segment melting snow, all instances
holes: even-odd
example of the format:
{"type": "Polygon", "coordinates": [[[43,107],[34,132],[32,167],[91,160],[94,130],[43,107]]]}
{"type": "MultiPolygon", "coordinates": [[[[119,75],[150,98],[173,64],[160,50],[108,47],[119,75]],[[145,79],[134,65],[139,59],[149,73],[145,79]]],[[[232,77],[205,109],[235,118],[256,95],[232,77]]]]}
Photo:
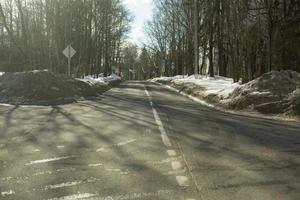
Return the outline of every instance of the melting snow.
{"type": "Polygon", "coordinates": [[[116,146],[123,146],[131,143],[137,141],[134,139],[129,140],[124,142],[121,142],[117,144],[113,145],[116,146]]]}
{"type": "Polygon", "coordinates": [[[250,93],[253,95],[272,95],[272,93],[267,91],[263,92],[258,91],[254,91],[250,93]]]}
{"type": "Polygon", "coordinates": [[[0,104],[1,106],[8,107],[12,106],[13,105],[7,104],[0,104]]]}
{"type": "Polygon", "coordinates": [[[8,181],[14,178],[12,177],[6,177],[1,179],[4,181],[8,181]]]}
{"type": "Polygon", "coordinates": [[[106,171],[113,172],[120,172],[122,170],[120,169],[105,169],[106,171]]]}
{"type": "Polygon", "coordinates": [[[91,76],[87,76],[82,79],[77,79],[79,80],[87,83],[91,85],[100,84],[106,84],[106,83],[103,77],[98,78],[94,78],[91,76]]]}
{"type": "Polygon", "coordinates": [[[76,185],[81,184],[81,181],[77,181],[73,182],[70,182],[62,183],[54,185],[51,185],[45,186],[45,190],[52,189],[62,188],[67,187],[71,187],[76,185]]]}
{"type": "Polygon", "coordinates": [[[102,163],[98,163],[96,164],[90,164],[87,166],[92,167],[96,167],[104,165],[102,163]]]}
{"type": "Polygon", "coordinates": [[[124,200],[141,199],[159,199],[160,195],[167,195],[171,193],[171,191],[167,190],[160,190],[156,192],[152,192],[148,193],[147,192],[137,193],[130,193],[124,194],[117,196],[109,196],[100,198],[98,199],[105,200],[124,200]]]}
{"type": "Polygon", "coordinates": [[[77,194],[72,195],[68,196],[65,196],[56,198],[48,199],[49,200],[72,200],[81,199],[95,197],[96,195],[97,194],[83,193],[79,193],[77,194]]]}
{"type": "Polygon", "coordinates": [[[104,148],[100,148],[95,151],[97,152],[104,152],[106,150],[104,148]]]}
{"type": "Polygon", "coordinates": [[[15,194],[16,193],[12,190],[7,191],[1,192],[1,196],[3,197],[15,194]]]}
{"type": "Polygon", "coordinates": [[[152,163],[155,164],[162,164],[169,163],[175,161],[176,161],[181,158],[180,156],[178,157],[171,157],[164,160],[159,161],[152,163]]]}
{"type": "Polygon", "coordinates": [[[34,176],[38,176],[47,174],[51,175],[52,173],[52,171],[46,171],[42,172],[38,172],[32,175],[34,176]]]}
{"type": "Polygon", "coordinates": [[[121,77],[120,77],[115,74],[113,74],[107,77],[103,77],[102,73],[99,78],[95,78],[92,76],[86,76],[82,79],[77,79],[79,80],[87,83],[91,85],[100,84],[108,84],[108,83],[121,80],[121,77]]]}
{"type": "Polygon", "coordinates": [[[60,172],[71,171],[76,171],[76,168],[66,168],[64,169],[57,169],[56,172],[60,172]]]}
{"type": "Polygon", "coordinates": [[[194,76],[196,75],[193,75],[188,77],[186,76],[164,77],[152,79],[152,81],[158,82],[161,81],[172,81],[175,83],[191,83],[197,85],[198,85],[204,88],[207,94],[215,94],[224,98],[227,98],[229,95],[231,93],[238,87],[240,86],[240,83],[234,83],[233,79],[220,76],[210,77],[200,75],[194,76]]]}

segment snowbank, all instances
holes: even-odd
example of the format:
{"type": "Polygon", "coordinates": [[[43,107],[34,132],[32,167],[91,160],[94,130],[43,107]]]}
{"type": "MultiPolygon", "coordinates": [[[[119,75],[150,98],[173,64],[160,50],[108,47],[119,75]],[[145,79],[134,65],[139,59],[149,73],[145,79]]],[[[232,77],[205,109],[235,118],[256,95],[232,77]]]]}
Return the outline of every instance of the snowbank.
{"type": "Polygon", "coordinates": [[[116,85],[120,83],[122,79],[121,78],[121,77],[113,73],[114,74],[109,75],[111,76],[105,77],[104,76],[104,81],[109,83],[111,85],[116,85]]]}
{"type": "Polygon", "coordinates": [[[167,82],[179,79],[187,78],[189,76],[177,75],[179,76],[169,77],[164,77],[156,78],[152,79],[152,81],[157,82],[167,82]]]}
{"type": "Polygon", "coordinates": [[[240,86],[239,83],[234,83],[233,79],[219,76],[213,77],[202,76],[200,75],[185,76],[179,75],[181,76],[169,77],[164,77],[152,79],[152,81],[170,85],[180,90],[186,91],[187,93],[194,94],[197,96],[201,95],[203,97],[211,97],[213,96],[222,99],[228,98],[229,94],[233,92],[236,88],[240,86]]]}
{"type": "Polygon", "coordinates": [[[76,80],[63,75],[59,75],[46,71],[29,71],[31,72],[11,73],[6,73],[0,77],[0,103],[18,105],[22,104],[29,105],[51,105],[74,102],[78,98],[82,97],[86,97],[97,96],[98,94],[107,90],[107,87],[93,87],[81,81],[76,80]]]}
{"type": "Polygon", "coordinates": [[[234,83],[233,79],[219,76],[212,77],[200,76],[200,75],[196,77],[194,75],[186,78],[173,80],[176,83],[191,83],[202,87],[207,95],[216,95],[223,99],[228,97],[230,93],[232,93],[236,88],[240,86],[240,84],[238,83],[234,83]]]}
{"type": "Polygon", "coordinates": [[[274,71],[267,73],[256,79],[246,84],[242,85],[238,83],[234,83],[232,79],[218,76],[212,78],[203,76],[192,76],[188,77],[184,76],[170,77],[164,77],[152,79],[151,81],[162,83],[172,87],[186,94],[191,95],[207,102],[207,103],[227,109],[244,110],[255,110],[267,114],[282,114],[291,116],[300,115],[300,73],[289,71],[274,71]]]}
{"type": "Polygon", "coordinates": [[[106,85],[108,84],[104,79],[103,77],[98,78],[94,78],[91,76],[87,76],[82,79],[77,79],[77,80],[85,82],[92,86],[97,84],[101,84],[106,85]]]}
{"type": "Polygon", "coordinates": [[[120,77],[115,74],[111,74],[111,75],[107,77],[103,77],[101,74],[98,78],[95,78],[91,76],[86,76],[82,79],[77,79],[79,80],[87,83],[91,85],[91,86],[96,85],[113,85],[118,83],[121,82],[121,77],[120,77]]]}
{"type": "Polygon", "coordinates": [[[267,73],[235,90],[230,96],[230,100],[228,103],[228,107],[236,109],[243,109],[251,107],[261,112],[266,113],[276,114],[283,113],[294,115],[299,115],[300,113],[299,105],[300,97],[300,73],[293,71],[288,70],[286,71],[274,71],[267,73]]]}

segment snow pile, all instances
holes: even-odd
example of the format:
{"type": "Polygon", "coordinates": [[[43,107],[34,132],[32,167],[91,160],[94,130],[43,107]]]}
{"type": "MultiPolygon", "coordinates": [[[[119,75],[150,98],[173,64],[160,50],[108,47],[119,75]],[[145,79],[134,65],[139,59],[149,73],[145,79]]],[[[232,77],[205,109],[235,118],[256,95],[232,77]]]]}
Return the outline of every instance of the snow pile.
{"type": "Polygon", "coordinates": [[[0,72],[0,76],[1,76],[6,72],[0,72]]]}
{"type": "Polygon", "coordinates": [[[19,105],[17,104],[38,105],[50,105],[75,102],[77,98],[82,97],[87,97],[96,96],[97,94],[106,90],[106,88],[96,88],[89,85],[81,81],[76,80],[63,75],[59,75],[46,71],[29,71],[31,72],[10,73],[6,73],[0,77],[0,103],[10,104],[19,105]]]}
{"type": "Polygon", "coordinates": [[[101,84],[107,85],[108,84],[104,79],[103,77],[95,78],[91,76],[87,76],[82,79],[77,79],[79,80],[87,83],[92,86],[94,85],[101,84]]]}
{"type": "Polygon", "coordinates": [[[161,77],[152,79],[152,81],[157,82],[164,83],[175,80],[180,79],[186,78],[189,76],[179,75],[178,76],[170,77],[161,77]]]}
{"type": "Polygon", "coordinates": [[[258,110],[265,113],[279,113],[288,112],[288,107],[293,107],[292,104],[296,103],[295,99],[299,96],[298,88],[300,87],[300,74],[293,71],[288,70],[286,71],[274,71],[267,73],[256,79],[235,90],[230,96],[231,100],[228,104],[230,108],[243,109],[249,107],[254,107],[254,109],[258,110]]]}
{"type": "Polygon", "coordinates": [[[228,98],[229,94],[233,92],[236,88],[240,86],[239,83],[234,83],[233,79],[219,76],[211,77],[204,76],[200,75],[184,76],[180,75],[175,77],[164,77],[152,79],[152,81],[167,84],[179,90],[197,97],[200,97],[207,100],[213,101],[213,102],[228,98]]]}
{"type": "Polygon", "coordinates": [[[103,77],[103,74],[99,74],[101,75],[97,78],[92,77],[94,76],[86,76],[82,79],[77,79],[79,80],[87,83],[92,86],[97,85],[113,85],[118,83],[121,82],[121,77],[120,77],[113,73],[112,75],[111,73],[111,75],[107,77],[103,77]]]}
{"type": "Polygon", "coordinates": [[[109,84],[113,85],[117,84],[121,82],[121,77],[113,73],[109,76],[108,77],[104,77],[104,81],[109,83],[109,84]]]}
{"type": "Polygon", "coordinates": [[[195,77],[194,75],[191,76],[185,79],[178,79],[173,81],[176,83],[191,83],[202,87],[207,95],[216,95],[220,97],[221,99],[228,98],[229,94],[233,92],[236,88],[240,86],[240,84],[238,83],[234,83],[233,79],[229,78],[221,77],[222,76],[208,77],[199,75],[195,77]]]}
{"type": "Polygon", "coordinates": [[[300,115],[300,73],[288,70],[286,71],[274,71],[267,73],[256,79],[246,84],[242,85],[233,82],[234,79],[217,76],[212,78],[198,75],[189,76],[165,77],[152,79],[152,81],[162,83],[170,86],[180,91],[198,98],[212,104],[228,109],[238,109],[240,110],[245,109],[256,110],[262,113],[271,114],[283,114],[291,116],[300,115]]]}

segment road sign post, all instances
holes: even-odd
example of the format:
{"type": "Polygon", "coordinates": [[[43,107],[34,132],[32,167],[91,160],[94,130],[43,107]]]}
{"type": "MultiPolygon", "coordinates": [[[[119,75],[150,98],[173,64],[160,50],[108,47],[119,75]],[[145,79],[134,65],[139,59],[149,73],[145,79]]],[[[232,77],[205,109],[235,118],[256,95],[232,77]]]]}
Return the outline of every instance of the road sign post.
{"type": "Polygon", "coordinates": [[[76,51],[71,47],[73,46],[69,45],[64,49],[63,53],[66,57],[68,60],[68,75],[71,76],[71,59],[76,53],[76,51]]]}

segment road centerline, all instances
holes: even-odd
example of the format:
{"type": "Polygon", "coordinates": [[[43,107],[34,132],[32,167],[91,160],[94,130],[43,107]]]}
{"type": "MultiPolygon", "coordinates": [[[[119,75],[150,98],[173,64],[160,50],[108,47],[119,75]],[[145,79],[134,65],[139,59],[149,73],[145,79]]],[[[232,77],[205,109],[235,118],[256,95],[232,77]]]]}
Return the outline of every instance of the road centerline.
{"type": "MultiPolygon", "coordinates": [[[[149,100],[153,113],[156,123],[159,128],[161,134],[162,140],[166,147],[172,147],[171,141],[167,135],[166,131],[160,118],[157,111],[154,106],[154,104],[150,95],[145,85],[144,88],[144,89],[147,96],[149,100]]],[[[189,181],[187,176],[176,176],[176,180],[179,186],[182,187],[189,187],[189,181]]],[[[171,165],[173,172],[178,172],[178,170],[182,170],[184,169],[182,164],[178,161],[173,161],[171,164],[171,165]]],[[[176,151],[172,150],[168,149],[170,150],[167,150],[168,155],[172,158],[173,157],[176,155],[176,151]]]]}
{"type": "Polygon", "coordinates": [[[157,111],[154,106],[152,99],[148,91],[144,85],[145,92],[149,100],[151,108],[152,108],[153,113],[155,121],[158,127],[161,134],[162,140],[165,146],[167,147],[171,147],[172,145],[170,140],[168,136],[167,135],[166,131],[164,127],[160,117],[159,116],[157,111]]]}

